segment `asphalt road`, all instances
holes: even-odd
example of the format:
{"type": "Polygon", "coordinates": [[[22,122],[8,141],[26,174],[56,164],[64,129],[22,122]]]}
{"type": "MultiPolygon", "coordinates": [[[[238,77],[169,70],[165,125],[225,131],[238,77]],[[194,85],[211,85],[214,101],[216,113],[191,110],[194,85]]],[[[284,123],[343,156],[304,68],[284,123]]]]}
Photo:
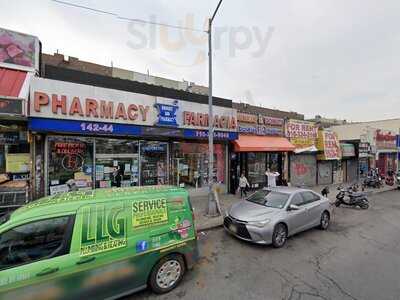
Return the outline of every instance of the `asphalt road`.
{"type": "Polygon", "coordinates": [[[157,296],[148,291],[141,292],[126,299],[281,299],[301,300],[306,299],[393,299],[400,300],[400,192],[394,191],[377,195],[370,199],[371,208],[366,211],[345,207],[335,208],[334,219],[329,230],[325,232],[317,229],[299,234],[289,239],[285,247],[281,249],[274,249],[268,246],[257,246],[237,240],[226,234],[222,228],[208,232],[200,238],[201,258],[196,268],[188,273],[179,287],[167,295],[157,296]]]}

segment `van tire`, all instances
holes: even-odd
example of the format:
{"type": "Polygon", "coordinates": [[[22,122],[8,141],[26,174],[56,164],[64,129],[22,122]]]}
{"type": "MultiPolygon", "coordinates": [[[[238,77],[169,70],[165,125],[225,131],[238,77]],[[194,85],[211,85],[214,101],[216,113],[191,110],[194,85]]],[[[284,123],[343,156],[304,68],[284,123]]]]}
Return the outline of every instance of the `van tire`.
{"type": "Polygon", "coordinates": [[[149,285],[152,291],[158,294],[162,294],[167,293],[174,289],[181,281],[185,273],[186,269],[184,260],[182,256],[177,254],[171,254],[158,261],[156,265],[153,268],[149,278],[149,285]],[[165,283],[164,278],[169,281],[165,283]]]}

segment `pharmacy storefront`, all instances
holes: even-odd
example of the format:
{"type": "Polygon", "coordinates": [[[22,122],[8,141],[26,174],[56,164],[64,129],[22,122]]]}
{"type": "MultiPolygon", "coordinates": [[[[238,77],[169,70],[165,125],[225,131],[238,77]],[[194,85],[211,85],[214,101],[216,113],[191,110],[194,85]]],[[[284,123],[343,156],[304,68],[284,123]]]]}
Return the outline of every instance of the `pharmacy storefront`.
{"type": "MultiPolygon", "coordinates": [[[[170,184],[188,188],[193,192],[201,193],[207,190],[208,178],[208,106],[203,104],[90,86],[40,78],[34,78],[30,93],[30,106],[29,129],[33,134],[35,170],[35,191],[37,196],[58,193],[76,189],[81,190],[97,188],[156,185],[170,184]]],[[[236,112],[233,108],[215,106],[214,111],[215,138],[214,153],[214,182],[220,182],[224,187],[227,183],[228,146],[229,142],[238,138],[236,112]]]]}

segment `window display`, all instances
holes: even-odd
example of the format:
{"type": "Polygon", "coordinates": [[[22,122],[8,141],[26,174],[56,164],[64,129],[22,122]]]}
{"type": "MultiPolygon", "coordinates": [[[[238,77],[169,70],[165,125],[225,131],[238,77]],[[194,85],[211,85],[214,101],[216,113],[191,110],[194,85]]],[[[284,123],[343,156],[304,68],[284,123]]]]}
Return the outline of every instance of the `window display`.
{"type": "Polygon", "coordinates": [[[145,186],[150,185],[163,185],[168,183],[167,172],[167,151],[168,143],[163,142],[151,141],[141,141],[140,147],[141,151],[141,185],[145,186]]]}
{"type": "Polygon", "coordinates": [[[135,186],[139,185],[139,160],[138,153],[139,143],[138,141],[110,139],[96,139],[96,161],[95,172],[96,188],[123,187],[135,186]]]}
{"type": "Polygon", "coordinates": [[[93,140],[82,138],[49,137],[48,141],[49,145],[48,179],[49,183],[49,193],[51,195],[68,191],[75,190],[91,189],[93,185],[92,182],[93,160],[93,140]]]}
{"type": "MultiPolygon", "coordinates": [[[[209,157],[208,144],[202,143],[190,143],[184,142],[180,143],[176,142],[172,146],[171,177],[172,178],[171,183],[182,187],[201,188],[208,185],[208,161],[209,157]]],[[[213,167],[214,182],[225,183],[225,149],[223,144],[215,144],[214,147],[214,169],[213,167]]]]}
{"type": "Polygon", "coordinates": [[[247,160],[248,166],[248,180],[252,186],[252,187],[256,188],[264,184],[266,179],[265,175],[266,169],[266,153],[262,152],[250,152],[249,151],[247,160]]]}
{"type": "Polygon", "coordinates": [[[0,215],[17,206],[25,204],[31,197],[29,186],[31,165],[30,146],[27,140],[27,132],[17,126],[10,126],[2,125],[0,133],[0,215]],[[17,129],[21,131],[13,131],[17,129]]]}

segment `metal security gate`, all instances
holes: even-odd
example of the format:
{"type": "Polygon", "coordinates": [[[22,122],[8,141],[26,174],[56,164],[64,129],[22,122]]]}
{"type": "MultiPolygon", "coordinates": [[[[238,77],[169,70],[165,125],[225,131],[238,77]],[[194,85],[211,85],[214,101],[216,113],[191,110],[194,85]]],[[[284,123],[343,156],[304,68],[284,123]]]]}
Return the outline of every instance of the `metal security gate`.
{"type": "Polygon", "coordinates": [[[317,175],[317,164],[316,155],[310,154],[300,154],[296,155],[290,155],[290,181],[292,186],[312,186],[316,185],[317,175]]]}
{"type": "Polygon", "coordinates": [[[347,160],[347,181],[348,183],[352,183],[358,181],[358,160],[354,159],[350,159],[352,160],[347,160]]]}
{"type": "Polygon", "coordinates": [[[330,161],[319,161],[318,164],[318,184],[321,185],[325,185],[332,184],[332,176],[333,172],[332,167],[332,162],[330,161]]]}

